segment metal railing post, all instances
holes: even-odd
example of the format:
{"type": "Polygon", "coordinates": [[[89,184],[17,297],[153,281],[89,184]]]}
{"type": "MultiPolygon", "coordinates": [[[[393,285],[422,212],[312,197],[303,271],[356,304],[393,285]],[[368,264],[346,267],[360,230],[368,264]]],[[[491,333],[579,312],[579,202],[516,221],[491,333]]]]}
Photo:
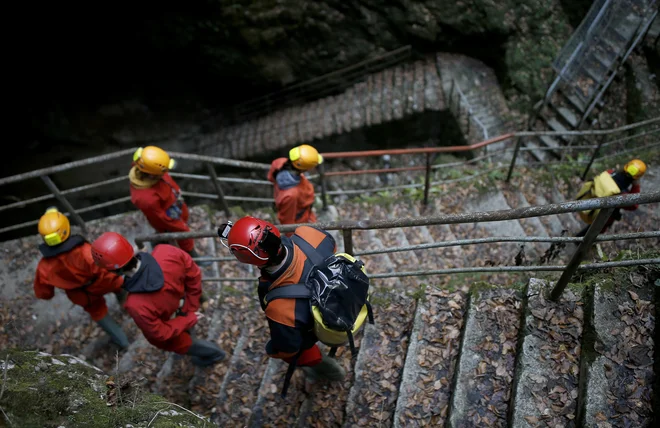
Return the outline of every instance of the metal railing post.
{"type": "Polygon", "coordinates": [[[423,203],[424,207],[427,207],[428,203],[428,199],[431,179],[430,180],[431,172],[431,154],[427,152],[426,157],[426,170],[425,177],[424,196],[423,203]]]}
{"type": "Polygon", "coordinates": [[[581,177],[583,181],[585,180],[592,165],[598,155],[600,150],[603,143],[603,138],[601,138],[598,144],[593,153],[591,158],[584,171],[581,177]]]}
{"type": "Polygon", "coordinates": [[[327,200],[327,191],[325,177],[325,173],[324,169],[325,169],[324,163],[321,163],[318,167],[319,176],[321,189],[321,194],[322,208],[324,211],[327,210],[328,205],[327,200]]]}
{"type": "Polygon", "coordinates": [[[520,147],[521,143],[521,137],[517,137],[516,140],[516,144],[514,150],[514,151],[509,169],[506,180],[504,181],[509,182],[516,162],[520,147]]]}
{"type": "Polygon", "coordinates": [[[343,229],[342,232],[344,244],[344,252],[351,254],[353,253],[353,247],[352,230],[350,229],[343,229]]]}
{"type": "Polygon", "coordinates": [[[66,208],[69,213],[69,215],[73,217],[76,222],[81,228],[86,235],[88,232],[85,223],[82,218],[75,210],[66,198],[65,198],[49,176],[44,175],[40,177],[59,202],[66,208]]]}
{"type": "Polygon", "coordinates": [[[593,223],[592,223],[582,241],[568,263],[560,278],[551,291],[549,299],[556,302],[559,299],[565,288],[580,265],[586,253],[590,248],[606,223],[612,214],[615,208],[609,208],[605,209],[601,209],[593,223]]]}
{"type": "Polygon", "coordinates": [[[218,198],[224,212],[227,217],[231,216],[230,209],[228,205],[223,191],[220,185],[214,166],[210,163],[206,163],[206,165],[210,175],[212,183],[218,195],[218,198]]]}

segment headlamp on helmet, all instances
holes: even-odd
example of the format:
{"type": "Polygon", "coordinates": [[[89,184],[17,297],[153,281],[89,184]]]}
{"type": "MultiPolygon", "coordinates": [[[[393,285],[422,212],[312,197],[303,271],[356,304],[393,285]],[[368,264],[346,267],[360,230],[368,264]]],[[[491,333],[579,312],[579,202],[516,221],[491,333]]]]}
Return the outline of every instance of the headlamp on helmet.
{"type": "Polygon", "coordinates": [[[230,221],[219,226],[217,232],[222,244],[241,262],[262,267],[268,264],[268,262],[277,256],[281,247],[281,240],[279,230],[273,225],[266,221],[252,217],[246,216],[239,220],[235,224],[230,221]]]}

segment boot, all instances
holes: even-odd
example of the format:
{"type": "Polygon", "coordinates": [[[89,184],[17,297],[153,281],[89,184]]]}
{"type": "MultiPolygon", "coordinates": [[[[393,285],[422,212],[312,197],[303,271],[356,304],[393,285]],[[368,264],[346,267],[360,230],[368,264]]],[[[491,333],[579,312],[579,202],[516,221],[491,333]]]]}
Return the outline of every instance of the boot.
{"type": "Polygon", "coordinates": [[[320,363],[312,367],[304,366],[302,368],[310,382],[314,383],[320,379],[324,379],[330,381],[338,381],[343,380],[346,374],[345,369],[341,366],[337,360],[324,354],[320,363]]]}
{"type": "Polygon", "coordinates": [[[216,363],[225,359],[226,355],[224,351],[217,346],[216,344],[209,341],[199,339],[192,337],[193,342],[186,354],[192,356],[191,360],[195,366],[206,367],[216,363]]]}
{"type": "Polygon", "coordinates": [[[99,326],[109,335],[113,343],[117,344],[121,349],[127,349],[130,343],[126,335],[121,328],[110,316],[111,315],[107,315],[99,321],[96,321],[99,326]]]}
{"type": "MultiPolygon", "coordinates": [[[[200,267],[206,267],[210,266],[215,262],[211,261],[198,261],[194,260],[195,263],[200,267]]],[[[194,259],[195,258],[202,257],[194,248],[189,252],[190,256],[194,259]]]]}

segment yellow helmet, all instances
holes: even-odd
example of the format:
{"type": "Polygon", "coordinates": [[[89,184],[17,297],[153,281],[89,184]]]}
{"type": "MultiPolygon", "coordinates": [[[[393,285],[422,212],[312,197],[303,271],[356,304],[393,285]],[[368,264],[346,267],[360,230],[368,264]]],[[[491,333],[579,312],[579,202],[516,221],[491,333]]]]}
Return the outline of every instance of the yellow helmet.
{"type": "Polygon", "coordinates": [[[315,148],[309,145],[304,144],[294,148],[289,151],[289,158],[295,168],[301,171],[307,171],[322,163],[323,159],[322,157],[315,148]]]}
{"type": "Polygon", "coordinates": [[[70,235],[70,223],[68,218],[63,214],[58,211],[56,207],[50,207],[41,217],[38,224],[38,230],[44,241],[49,246],[57,245],[67,240],[70,235]]]}
{"type": "Polygon", "coordinates": [[[137,149],[133,156],[133,160],[139,170],[147,174],[154,175],[161,175],[174,167],[174,161],[165,151],[158,147],[154,146],[148,146],[143,148],[141,147],[137,149]]]}
{"type": "Polygon", "coordinates": [[[624,166],[624,171],[631,175],[633,179],[637,179],[641,178],[644,174],[646,170],[646,166],[644,162],[638,159],[633,159],[624,166]]]}

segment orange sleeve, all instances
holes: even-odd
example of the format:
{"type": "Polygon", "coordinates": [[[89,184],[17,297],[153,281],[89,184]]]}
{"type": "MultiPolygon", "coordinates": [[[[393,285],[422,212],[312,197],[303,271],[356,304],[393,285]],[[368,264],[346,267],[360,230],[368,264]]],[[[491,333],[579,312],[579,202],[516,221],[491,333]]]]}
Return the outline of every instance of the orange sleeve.
{"type": "Polygon", "coordinates": [[[184,284],[185,290],[185,302],[182,310],[185,312],[194,312],[198,310],[200,306],[200,299],[202,294],[201,279],[201,271],[197,264],[193,260],[191,256],[183,251],[181,251],[183,259],[185,274],[184,284]]]}
{"type": "Polygon", "coordinates": [[[33,286],[35,295],[39,299],[49,300],[53,298],[55,291],[55,287],[45,282],[43,273],[42,273],[39,265],[38,265],[33,286]]]}
{"type": "Polygon", "coordinates": [[[161,199],[156,194],[152,194],[147,198],[139,200],[136,204],[143,213],[151,225],[156,229],[161,231],[184,232],[189,230],[186,224],[181,218],[177,219],[173,219],[167,216],[165,208],[163,208],[161,199]]]}

